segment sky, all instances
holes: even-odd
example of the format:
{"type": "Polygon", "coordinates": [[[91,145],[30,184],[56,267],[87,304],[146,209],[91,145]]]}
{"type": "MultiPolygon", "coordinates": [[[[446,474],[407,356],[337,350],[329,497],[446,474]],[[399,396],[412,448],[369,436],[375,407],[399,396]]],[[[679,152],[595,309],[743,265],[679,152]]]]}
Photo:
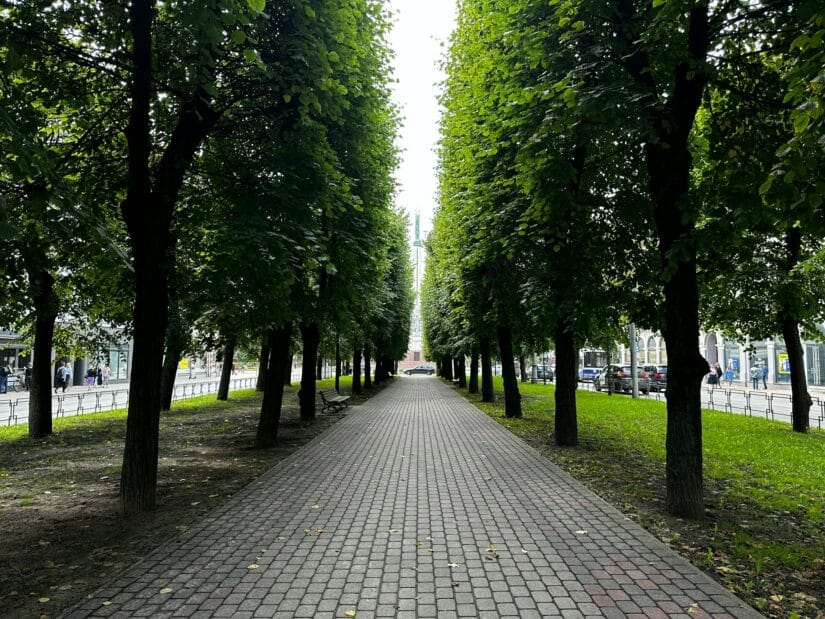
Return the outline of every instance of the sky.
{"type": "Polygon", "coordinates": [[[393,95],[403,118],[398,145],[401,150],[401,162],[395,176],[398,183],[397,204],[409,211],[411,223],[417,211],[421,214],[422,235],[431,229],[432,216],[436,205],[437,179],[436,172],[439,111],[437,99],[443,75],[437,67],[447,49],[448,40],[455,23],[456,3],[452,0],[389,0],[388,4],[397,17],[388,41],[395,52],[394,71],[398,83],[393,85],[393,95]]]}

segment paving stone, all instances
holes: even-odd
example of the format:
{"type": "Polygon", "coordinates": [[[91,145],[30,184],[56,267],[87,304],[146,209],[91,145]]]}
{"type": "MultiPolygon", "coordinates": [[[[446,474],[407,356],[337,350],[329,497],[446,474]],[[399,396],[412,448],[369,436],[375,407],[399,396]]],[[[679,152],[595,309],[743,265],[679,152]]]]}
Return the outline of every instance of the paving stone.
{"type": "Polygon", "coordinates": [[[348,416],[259,478],[174,541],[162,547],[64,615],[71,619],[90,617],[312,617],[330,619],[356,609],[358,618],[565,617],[689,616],[685,609],[698,602],[698,616],[752,618],[760,615],[592,493],[434,377],[401,378],[362,406],[349,408],[348,416]],[[166,586],[175,589],[171,597],[158,600],[158,591],[166,586]]]}

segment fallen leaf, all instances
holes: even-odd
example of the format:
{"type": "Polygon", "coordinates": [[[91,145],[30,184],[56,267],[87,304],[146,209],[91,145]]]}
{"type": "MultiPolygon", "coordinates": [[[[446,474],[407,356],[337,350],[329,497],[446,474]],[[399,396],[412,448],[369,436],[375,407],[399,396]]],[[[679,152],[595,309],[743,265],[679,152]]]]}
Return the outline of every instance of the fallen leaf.
{"type": "Polygon", "coordinates": [[[460,566],[461,565],[453,562],[448,564],[448,567],[452,568],[456,568],[460,566]]]}
{"type": "Polygon", "coordinates": [[[199,505],[201,503],[198,501],[194,501],[196,502],[191,502],[190,505],[193,506],[199,505]]]}
{"type": "Polygon", "coordinates": [[[165,588],[160,589],[160,594],[167,594],[172,592],[173,590],[173,589],[169,587],[165,587],[165,588]]]}
{"type": "Polygon", "coordinates": [[[524,554],[528,554],[528,551],[526,549],[522,548],[521,547],[521,552],[524,554]]]}
{"type": "Polygon", "coordinates": [[[785,597],[781,595],[771,595],[769,599],[774,602],[778,603],[782,601],[785,597]]]}
{"type": "Polygon", "coordinates": [[[46,603],[49,602],[50,598],[46,597],[40,597],[42,598],[38,598],[38,602],[42,603],[46,603]]]}
{"type": "Polygon", "coordinates": [[[103,606],[108,606],[112,604],[112,602],[108,600],[104,601],[102,603],[103,606]]]}
{"type": "Polygon", "coordinates": [[[687,608],[687,612],[691,614],[695,614],[698,610],[699,606],[698,603],[693,603],[687,608]]]}
{"type": "Polygon", "coordinates": [[[494,545],[492,544],[491,544],[487,547],[486,551],[489,553],[495,553],[496,549],[494,545]]]}
{"type": "Polygon", "coordinates": [[[247,566],[248,569],[257,569],[260,567],[259,565],[255,563],[252,563],[247,566]]]}
{"type": "Polygon", "coordinates": [[[588,531],[584,529],[581,529],[574,532],[578,535],[587,535],[588,533],[588,531]]]}
{"type": "Polygon", "coordinates": [[[347,617],[355,617],[356,615],[356,611],[352,609],[348,610],[343,614],[347,617]]]}
{"type": "Polygon", "coordinates": [[[311,506],[312,509],[319,509],[320,507],[320,505],[316,504],[311,506]]]}

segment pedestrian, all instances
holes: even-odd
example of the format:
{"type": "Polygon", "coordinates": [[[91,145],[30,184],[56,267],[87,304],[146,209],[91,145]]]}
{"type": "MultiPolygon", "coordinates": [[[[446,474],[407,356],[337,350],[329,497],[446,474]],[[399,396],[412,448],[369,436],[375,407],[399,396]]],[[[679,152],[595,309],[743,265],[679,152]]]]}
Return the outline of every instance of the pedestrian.
{"type": "Polygon", "coordinates": [[[10,368],[6,364],[0,365],[0,394],[4,394],[7,393],[8,385],[8,378],[11,373],[10,368]]]}
{"type": "Polygon", "coordinates": [[[723,382],[723,371],[718,361],[714,363],[714,368],[717,379],[719,385],[722,386],[723,382]]]}
{"type": "Polygon", "coordinates": [[[733,364],[732,360],[729,360],[725,371],[725,379],[729,387],[733,384],[734,374],[733,364]]]}
{"type": "Polygon", "coordinates": [[[24,383],[26,391],[31,391],[32,375],[32,363],[28,362],[25,367],[24,372],[24,383]]]}
{"type": "Polygon", "coordinates": [[[764,365],[762,368],[762,380],[764,389],[767,389],[768,365],[764,365]]]}
{"type": "Polygon", "coordinates": [[[85,383],[87,387],[87,391],[92,389],[95,384],[97,377],[97,372],[98,372],[96,368],[89,368],[86,374],[85,379],[85,383]]]}
{"type": "Polygon", "coordinates": [[[752,388],[758,391],[759,385],[759,380],[762,374],[761,370],[758,364],[756,364],[751,367],[750,372],[750,376],[752,380],[752,388]]]}
{"type": "Polygon", "coordinates": [[[718,385],[718,377],[716,373],[716,368],[713,366],[709,366],[709,371],[707,380],[707,384],[711,385],[711,387],[718,385]]]}
{"type": "Polygon", "coordinates": [[[57,379],[55,389],[56,394],[61,387],[64,393],[70,384],[72,373],[68,362],[64,362],[59,368],[57,372],[57,379]]]}
{"type": "Polygon", "coordinates": [[[108,386],[110,377],[110,367],[105,362],[101,369],[101,378],[103,386],[108,386]]]}

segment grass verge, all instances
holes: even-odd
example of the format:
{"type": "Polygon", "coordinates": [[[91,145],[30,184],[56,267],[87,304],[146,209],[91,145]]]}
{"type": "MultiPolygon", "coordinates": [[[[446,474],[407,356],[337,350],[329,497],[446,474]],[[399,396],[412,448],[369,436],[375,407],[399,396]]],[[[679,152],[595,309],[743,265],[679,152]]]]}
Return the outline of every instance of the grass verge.
{"type": "MultiPolygon", "coordinates": [[[[161,415],[158,485],[158,508],[151,513],[125,517],[119,513],[118,491],[126,418],[125,410],[55,420],[53,435],[46,439],[29,439],[25,425],[0,430],[0,529],[4,540],[0,547],[0,617],[54,617],[173,536],[188,529],[204,515],[338,420],[340,415],[319,415],[315,423],[302,423],[298,412],[297,389],[286,389],[278,446],[270,450],[252,450],[260,407],[260,395],[253,390],[232,392],[227,402],[217,402],[213,394],[175,403],[172,411],[161,415]]],[[[319,382],[319,388],[333,386],[333,379],[319,382]]],[[[342,376],[342,390],[349,389],[349,379],[342,376]]],[[[353,396],[353,405],[368,397],[353,396]]]]}
{"type": "MultiPolygon", "coordinates": [[[[807,435],[792,432],[788,424],[706,410],[703,414],[703,431],[706,519],[697,523],[671,517],[665,510],[665,454],[666,410],[663,402],[581,391],[578,395],[579,447],[562,449],[553,442],[554,386],[519,383],[523,406],[523,419],[505,419],[503,401],[482,404],[480,397],[462,392],[475,405],[536,448],[590,488],[763,613],[772,617],[825,617],[825,432],[814,431],[807,435]]],[[[502,394],[502,382],[497,378],[496,392],[502,394]]]]}

